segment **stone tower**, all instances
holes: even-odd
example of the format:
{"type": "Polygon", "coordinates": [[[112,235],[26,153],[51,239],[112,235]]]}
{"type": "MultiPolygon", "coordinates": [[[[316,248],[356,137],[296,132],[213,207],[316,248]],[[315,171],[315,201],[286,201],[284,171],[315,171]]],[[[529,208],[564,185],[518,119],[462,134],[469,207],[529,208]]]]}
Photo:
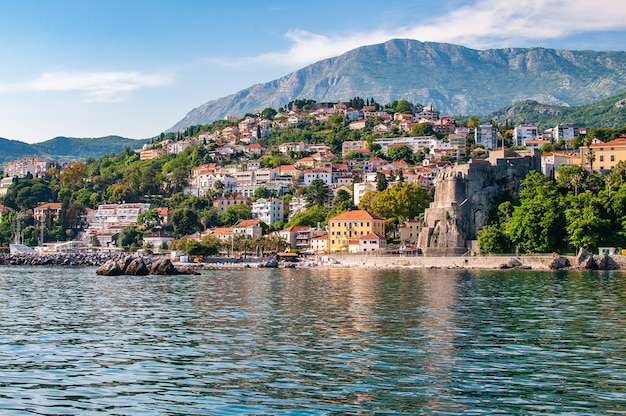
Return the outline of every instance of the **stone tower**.
{"type": "Polygon", "coordinates": [[[531,169],[540,171],[540,158],[538,150],[515,152],[500,149],[490,152],[490,160],[474,159],[469,164],[460,164],[443,169],[437,176],[435,182],[435,199],[425,211],[423,227],[418,237],[418,244],[426,256],[456,256],[465,254],[471,249],[473,241],[477,239],[478,232],[487,222],[495,204],[507,195],[517,196],[521,181],[531,169]]]}

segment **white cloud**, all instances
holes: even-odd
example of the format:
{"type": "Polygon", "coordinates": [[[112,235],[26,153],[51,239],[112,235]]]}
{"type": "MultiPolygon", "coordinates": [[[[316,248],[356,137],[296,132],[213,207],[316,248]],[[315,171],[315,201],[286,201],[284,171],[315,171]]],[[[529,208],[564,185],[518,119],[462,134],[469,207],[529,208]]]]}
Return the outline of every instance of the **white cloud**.
{"type": "Polygon", "coordinates": [[[76,91],[85,92],[87,102],[106,102],[119,100],[123,94],[142,88],[166,85],[172,82],[172,76],[163,74],[143,74],[138,72],[129,71],[125,72],[46,72],[36,79],[20,83],[8,84],[0,84],[0,93],[39,92],[61,92],[76,91]]]}
{"type": "Polygon", "coordinates": [[[360,46],[379,43],[395,38],[408,38],[423,41],[454,43],[478,49],[531,46],[542,40],[556,39],[573,35],[598,31],[623,30],[626,26],[626,8],[621,4],[621,0],[595,0],[591,5],[589,0],[515,0],[515,2],[498,0],[477,0],[470,4],[462,7],[447,14],[431,18],[426,24],[420,23],[414,26],[399,27],[394,30],[371,31],[347,35],[329,36],[303,31],[290,31],[285,36],[293,43],[287,51],[272,52],[235,61],[221,62],[226,65],[260,64],[290,67],[300,67],[330,57],[336,56],[360,46]]]}

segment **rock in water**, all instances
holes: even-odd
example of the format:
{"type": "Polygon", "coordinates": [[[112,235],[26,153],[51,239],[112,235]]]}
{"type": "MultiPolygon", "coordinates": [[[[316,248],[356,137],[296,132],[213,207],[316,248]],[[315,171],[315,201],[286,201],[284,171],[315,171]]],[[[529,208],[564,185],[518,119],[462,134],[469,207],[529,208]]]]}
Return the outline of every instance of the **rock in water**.
{"type": "Polygon", "coordinates": [[[96,270],[96,275],[113,276],[118,276],[123,274],[123,271],[117,261],[113,260],[108,260],[101,266],[96,270]]]}
{"type": "Polygon", "coordinates": [[[571,267],[570,261],[567,258],[559,256],[556,256],[549,265],[549,269],[556,270],[567,268],[571,267]]]}
{"type": "Polygon", "coordinates": [[[149,274],[150,272],[143,259],[139,257],[136,257],[130,262],[124,271],[124,274],[127,275],[144,276],[149,274]]]}
{"type": "Polygon", "coordinates": [[[173,264],[169,258],[164,258],[156,261],[152,264],[150,270],[150,274],[157,275],[176,275],[180,273],[173,264]]]}
{"type": "Polygon", "coordinates": [[[507,264],[508,268],[520,268],[522,267],[522,263],[518,260],[514,258],[511,258],[508,262],[507,264]]]}

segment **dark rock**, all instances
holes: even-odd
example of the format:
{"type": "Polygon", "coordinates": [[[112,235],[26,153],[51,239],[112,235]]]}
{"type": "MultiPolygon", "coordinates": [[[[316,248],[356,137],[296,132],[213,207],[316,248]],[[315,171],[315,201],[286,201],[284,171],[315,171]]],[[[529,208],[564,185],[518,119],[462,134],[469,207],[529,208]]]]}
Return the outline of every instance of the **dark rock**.
{"type": "Polygon", "coordinates": [[[157,275],[176,275],[180,273],[175,267],[172,262],[169,258],[164,258],[156,261],[151,265],[150,270],[150,274],[157,275]]]}
{"type": "Polygon", "coordinates": [[[186,267],[184,268],[178,269],[178,274],[193,275],[200,275],[201,273],[191,267],[186,267]]]}
{"type": "Polygon", "coordinates": [[[503,263],[498,266],[499,269],[508,269],[510,268],[508,264],[504,263],[503,263]]]}
{"type": "Polygon", "coordinates": [[[106,262],[96,270],[96,275],[111,276],[118,276],[123,274],[123,271],[117,261],[112,259],[106,262]]]}
{"type": "Polygon", "coordinates": [[[127,275],[144,276],[149,274],[150,272],[143,259],[139,257],[132,259],[132,260],[124,270],[124,274],[127,275]]]}
{"type": "Polygon", "coordinates": [[[595,261],[598,270],[616,270],[620,268],[618,263],[607,254],[604,253],[599,255],[593,256],[593,260],[595,261]]]}
{"type": "Polygon", "coordinates": [[[571,267],[571,264],[568,258],[557,256],[551,261],[552,262],[548,265],[549,269],[556,270],[563,269],[571,267]]]}
{"type": "Polygon", "coordinates": [[[582,248],[581,248],[576,258],[576,265],[579,266],[583,265],[583,263],[587,262],[589,257],[591,257],[591,253],[590,253],[586,250],[582,248]]]}
{"type": "Polygon", "coordinates": [[[507,262],[507,266],[510,268],[518,268],[522,267],[522,263],[518,260],[514,258],[512,258],[507,262]]]}
{"type": "Polygon", "coordinates": [[[579,265],[580,268],[588,270],[597,270],[598,266],[593,256],[591,255],[590,255],[582,259],[581,263],[579,265]]]}
{"type": "Polygon", "coordinates": [[[260,267],[273,268],[277,268],[279,264],[279,261],[276,259],[271,259],[266,262],[261,264],[260,267]]]}

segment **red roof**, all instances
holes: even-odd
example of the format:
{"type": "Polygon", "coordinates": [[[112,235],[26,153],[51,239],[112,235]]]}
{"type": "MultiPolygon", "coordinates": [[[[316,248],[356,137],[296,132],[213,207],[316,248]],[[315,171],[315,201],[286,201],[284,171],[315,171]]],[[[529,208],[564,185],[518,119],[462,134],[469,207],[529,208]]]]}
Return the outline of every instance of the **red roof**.
{"type": "Polygon", "coordinates": [[[353,210],[351,211],[347,211],[336,216],[329,220],[346,220],[350,221],[359,220],[365,220],[370,219],[383,220],[383,218],[371,214],[364,210],[353,210]]]}
{"type": "Polygon", "coordinates": [[[622,137],[620,137],[608,142],[604,143],[591,144],[590,147],[611,147],[626,146],[626,138],[622,137]]]}
{"type": "Polygon", "coordinates": [[[361,240],[365,240],[365,239],[369,240],[372,239],[381,240],[381,237],[373,233],[370,233],[366,235],[359,238],[361,240]]]}
{"type": "Polygon", "coordinates": [[[243,220],[241,221],[233,227],[239,228],[242,228],[259,225],[261,221],[257,220],[251,219],[249,220],[243,220]]]}

